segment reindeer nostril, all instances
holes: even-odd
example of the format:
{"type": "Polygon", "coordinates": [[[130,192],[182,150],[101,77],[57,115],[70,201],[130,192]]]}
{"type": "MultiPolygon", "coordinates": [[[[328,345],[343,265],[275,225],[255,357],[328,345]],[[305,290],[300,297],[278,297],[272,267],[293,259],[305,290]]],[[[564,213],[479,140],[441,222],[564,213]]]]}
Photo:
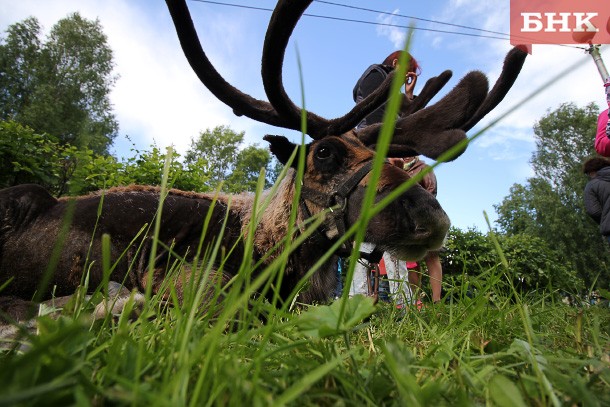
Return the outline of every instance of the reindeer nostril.
{"type": "Polygon", "coordinates": [[[416,225],[415,229],[415,233],[419,235],[424,235],[429,234],[429,230],[427,227],[419,225],[416,225]]]}

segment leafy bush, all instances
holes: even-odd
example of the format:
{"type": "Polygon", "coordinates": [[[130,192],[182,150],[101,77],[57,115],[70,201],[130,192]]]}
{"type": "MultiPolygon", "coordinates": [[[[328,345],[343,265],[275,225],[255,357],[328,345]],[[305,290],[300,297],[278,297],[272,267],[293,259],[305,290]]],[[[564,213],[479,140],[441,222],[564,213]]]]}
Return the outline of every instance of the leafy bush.
{"type": "Polygon", "coordinates": [[[30,183],[36,183],[49,187],[57,183],[61,169],[58,143],[45,135],[36,133],[30,128],[13,121],[0,121],[0,187],[6,187],[19,184],[30,183]]]}
{"type": "Polygon", "coordinates": [[[516,285],[524,292],[550,287],[574,294],[585,289],[583,280],[577,275],[575,270],[562,254],[550,247],[546,241],[540,238],[524,234],[499,236],[499,242],[508,264],[508,271],[516,285]]]}
{"type": "MultiPolygon", "coordinates": [[[[509,278],[509,282],[520,291],[525,292],[548,288],[574,294],[584,289],[584,284],[575,271],[559,252],[550,247],[544,239],[524,234],[506,235],[498,234],[496,235],[501,252],[507,263],[506,274],[509,278]]],[[[478,276],[502,266],[502,259],[500,254],[489,234],[483,234],[474,228],[465,231],[455,228],[451,228],[445,248],[441,253],[441,259],[446,282],[455,285],[460,285],[469,280],[463,276],[478,276]]]]}
{"type": "Polygon", "coordinates": [[[452,227],[449,232],[447,240],[441,254],[441,258],[444,274],[456,275],[464,273],[471,274],[478,274],[477,270],[488,269],[498,263],[498,259],[494,255],[492,242],[484,235],[476,229],[469,229],[464,231],[458,228],[452,227]]]}
{"type": "MultiPolygon", "coordinates": [[[[61,145],[52,137],[46,134],[40,134],[28,127],[13,121],[0,121],[0,188],[27,183],[35,183],[43,186],[56,196],[82,194],[104,188],[133,184],[152,185],[160,185],[165,162],[169,154],[152,144],[149,150],[132,149],[133,156],[121,161],[112,156],[95,154],[90,148],[80,149],[69,144],[61,145]]],[[[212,179],[207,158],[202,156],[182,163],[179,154],[173,152],[169,172],[169,182],[175,188],[190,191],[205,192],[215,190],[218,186],[212,179]]],[[[231,192],[254,191],[260,165],[269,165],[269,151],[250,145],[237,154],[234,172],[227,178],[224,189],[231,192]]]]}
{"type": "Polygon", "coordinates": [[[124,184],[128,180],[123,174],[123,164],[119,163],[114,157],[98,155],[89,149],[79,149],[68,144],[62,146],[47,134],[40,134],[28,127],[13,121],[0,121],[0,188],[27,183],[35,183],[43,186],[56,196],[83,193],[105,187],[124,184]]]}

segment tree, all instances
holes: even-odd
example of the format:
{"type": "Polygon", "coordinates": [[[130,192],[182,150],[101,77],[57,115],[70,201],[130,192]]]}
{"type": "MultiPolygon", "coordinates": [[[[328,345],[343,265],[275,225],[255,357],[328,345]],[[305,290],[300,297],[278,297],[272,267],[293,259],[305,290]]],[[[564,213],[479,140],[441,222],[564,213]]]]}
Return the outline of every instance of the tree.
{"type": "Polygon", "coordinates": [[[200,134],[198,139],[191,141],[191,146],[185,156],[185,162],[188,167],[197,163],[202,166],[201,170],[207,177],[206,183],[209,189],[214,190],[222,183],[222,190],[230,193],[255,190],[257,182],[261,169],[265,168],[267,174],[266,178],[265,187],[269,186],[276,175],[276,168],[272,164],[271,156],[268,150],[254,145],[248,146],[240,150],[244,137],[245,132],[237,133],[226,126],[218,126],[211,130],[207,129],[200,134]]]}
{"type": "Polygon", "coordinates": [[[595,154],[593,146],[593,135],[595,134],[598,111],[596,104],[590,104],[581,109],[572,104],[563,104],[556,110],[547,114],[537,122],[534,128],[536,143],[536,150],[532,157],[531,162],[535,176],[527,180],[527,185],[514,184],[511,188],[510,193],[500,204],[495,206],[498,217],[497,223],[504,232],[509,235],[523,234],[540,239],[561,253],[565,262],[573,266],[589,287],[594,283],[599,273],[599,283],[605,286],[610,282],[610,250],[606,242],[601,239],[598,228],[585,212],[582,195],[587,179],[582,173],[582,163],[589,157],[595,154]]]}
{"type": "MultiPolygon", "coordinates": [[[[255,145],[251,145],[239,151],[237,155],[235,164],[233,169],[226,181],[227,185],[227,191],[233,193],[245,191],[255,191],[260,174],[262,168],[268,169],[271,158],[269,150],[260,148],[255,145]]],[[[267,174],[264,175],[267,179],[267,174]]],[[[265,186],[268,186],[266,181],[265,186]]]]}
{"type": "Polygon", "coordinates": [[[505,197],[501,204],[494,207],[499,216],[496,222],[504,232],[508,234],[527,233],[535,233],[535,230],[529,230],[535,223],[531,221],[536,218],[536,209],[532,202],[533,196],[532,187],[529,183],[525,186],[518,184],[513,184],[509,191],[509,195],[505,197]]]}
{"type": "Polygon", "coordinates": [[[587,158],[595,153],[593,143],[599,110],[596,104],[592,103],[583,108],[577,108],[573,103],[565,103],[542,118],[535,124],[534,129],[536,144],[536,149],[530,161],[537,178],[544,180],[550,184],[554,190],[581,201],[581,192],[586,182],[586,178],[582,176],[582,164],[587,158]]]}
{"type": "Polygon", "coordinates": [[[75,13],[55,23],[44,43],[40,38],[40,25],[34,17],[8,27],[6,38],[0,40],[0,119],[13,120],[30,127],[38,133],[48,133],[62,145],[70,144],[79,148],[89,148],[99,154],[106,154],[119,129],[108,96],[116,78],[113,74],[113,55],[99,21],[90,21],[75,13]]]}
{"type": "Polygon", "coordinates": [[[0,40],[0,119],[6,120],[11,119],[16,119],[29,103],[37,82],[37,64],[40,59],[41,50],[40,31],[40,26],[36,18],[29,18],[21,22],[8,26],[6,39],[0,40]]]}
{"type": "Polygon", "coordinates": [[[209,174],[209,179],[211,184],[217,185],[225,180],[236,159],[239,146],[244,140],[244,132],[238,133],[226,126],[218,126],[211,130],[209,129],[200,133],[198,140],[192,139],[190,148],[185,155],[185,163],[191,163],[203,159],[205,173],[209,174]]]}

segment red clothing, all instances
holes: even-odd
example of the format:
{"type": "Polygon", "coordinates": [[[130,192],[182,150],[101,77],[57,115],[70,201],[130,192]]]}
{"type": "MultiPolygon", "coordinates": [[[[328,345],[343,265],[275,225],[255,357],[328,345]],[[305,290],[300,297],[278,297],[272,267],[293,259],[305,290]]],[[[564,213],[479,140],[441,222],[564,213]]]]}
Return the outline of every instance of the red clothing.
{"type": "Polygon", "coordinates": [[[385,266],[385,262],[383,258],[382,256],[382,258],[378,265],[379,267],[379,271],[380,275],[387,275],[386,267],[385,266]]]}
{"type": "Polygon", "coordinates": [[[609,109],[607,109],[601,113],[598,118],[598,123],[596,136],[595,141],[595,149],[597,153],[605,157],[610,157],[610,139],[606,133],[606,129],[608,122],[608,113],[609,109]]]}
{"type": "MultiPolygon", "coordinates": [[[[384,258],[382,258],[379,264],[380,275],[387,275],[384,258]]],[[[406,266],[407,270],[413,270],[417,269],[418,265],[418,263],[413,261],[406,261],[406,266]]]]}

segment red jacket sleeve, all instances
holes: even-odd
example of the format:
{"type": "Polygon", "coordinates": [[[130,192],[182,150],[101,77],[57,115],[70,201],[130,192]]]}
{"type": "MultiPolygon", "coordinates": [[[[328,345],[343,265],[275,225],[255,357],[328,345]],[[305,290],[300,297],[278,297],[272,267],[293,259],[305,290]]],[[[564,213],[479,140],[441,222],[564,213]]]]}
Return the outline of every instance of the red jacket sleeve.
{"type": "Polygon", "coordinates": [[[601,155],[606,157],[610,157],[610,139],[606,133],[606,128],[608,121],[608,109],[607,109],[601,113],[598,118],[598,123],[596,136],[595,141],[595,149],[597,153],[601,155]]]}

